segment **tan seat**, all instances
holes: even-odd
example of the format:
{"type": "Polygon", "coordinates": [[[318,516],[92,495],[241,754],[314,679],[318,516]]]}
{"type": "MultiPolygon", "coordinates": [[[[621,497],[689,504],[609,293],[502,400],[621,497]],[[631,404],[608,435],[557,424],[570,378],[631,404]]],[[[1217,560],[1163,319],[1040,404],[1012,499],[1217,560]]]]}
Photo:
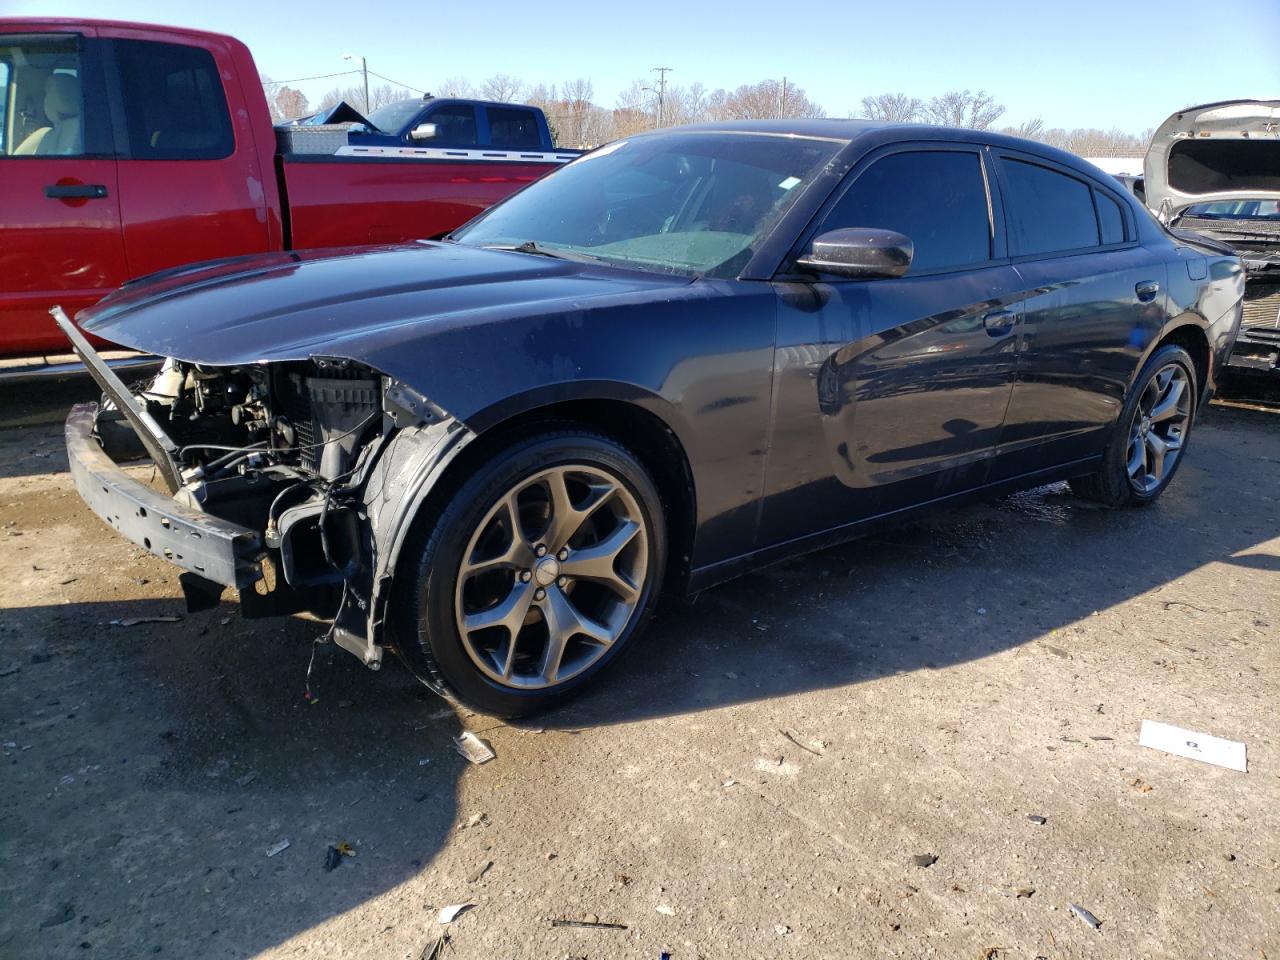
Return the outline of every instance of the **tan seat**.
{"type": "Polygon", "coordinates": [[[72,75],[59,73],[48,77],[45,88],[44,111],[52,126],[40,128],[28,136],[15,150],[15,155],[80,155],[83,151],[83,142],[81,108],[81,91],[78,79],[72,75]]]}

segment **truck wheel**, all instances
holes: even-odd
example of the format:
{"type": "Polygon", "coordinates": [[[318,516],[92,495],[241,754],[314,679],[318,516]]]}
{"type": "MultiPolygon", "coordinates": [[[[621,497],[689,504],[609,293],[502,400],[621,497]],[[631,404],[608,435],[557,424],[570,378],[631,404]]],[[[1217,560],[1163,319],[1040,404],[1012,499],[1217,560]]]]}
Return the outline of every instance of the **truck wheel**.
{"type": "Polygon", "coordinates": [[[1169,344],[1157,349],[1142,369],[1123,407],[1097,473],[1072,479],[1069,486],[1076,495],[1114,507],[1143,505],[1153,502],[1169,484],[1184,456],[1195,412],[1197,389],[1194,363],[1181,347],[1169,344]]]}
{"type": "Polygon", "coordinates": [[[549,707],[590,682],[635,636],[651,612],[665,568],[666,536],[661,500],[647,471],[630,452],[607,436],[568,430],[540,433],[496,452],[462,484],[425,535],[416,556],[408,556],[400,569],[412,579],[396,595],[391,616],[398,649],[414,673],[429,686],[480,711],[506,718],[549,707]]]}

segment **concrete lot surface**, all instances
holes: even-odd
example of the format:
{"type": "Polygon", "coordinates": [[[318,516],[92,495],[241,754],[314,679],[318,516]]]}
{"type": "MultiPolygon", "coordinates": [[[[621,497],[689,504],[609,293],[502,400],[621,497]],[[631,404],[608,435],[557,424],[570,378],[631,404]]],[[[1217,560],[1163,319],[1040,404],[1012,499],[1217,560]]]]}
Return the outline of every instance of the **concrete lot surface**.
{"type": "Polygon", "coordinates": [[[243,621],[234,605],[186,616],[173,569],[119,539],[81,506],[66,474],[59,422],[81,386],[0,394],[0,904],[0,957],[428,957],[443,932],[447,958],[740,958],[753,957],[1280,958],[1280,413],[1213,406],[1199,421],[1182,471],[1160,504],[1142,511],[1098,511],[1053,485],[781,565],[662,609],[648,636],[582,700],[519,726],[449,709],[393,663],[375,675],[344,653],[320,648],[310,680],[319,703],[303,700],[314,621],[243,621]],[[1242,774],[1138,746],[1143,718],[1246,742],[1250,769],[1242,774]],[[450,745],[464,727],[491,741],[498,758],[470,767],[450,745]],[[326,871],[326,848],[345,841],[357,854],[326,871]],[[475,904],[446,928],[436,913],[449,904],[475,904]],[[625,929],[552,926],[555,919],[620,923],[625,929]],[[181,621],[120,625],[127,618],[173,615],[181,621]],[[1091,911],[1099,930],[1072,914],[1070,903],[1091,911]]]}

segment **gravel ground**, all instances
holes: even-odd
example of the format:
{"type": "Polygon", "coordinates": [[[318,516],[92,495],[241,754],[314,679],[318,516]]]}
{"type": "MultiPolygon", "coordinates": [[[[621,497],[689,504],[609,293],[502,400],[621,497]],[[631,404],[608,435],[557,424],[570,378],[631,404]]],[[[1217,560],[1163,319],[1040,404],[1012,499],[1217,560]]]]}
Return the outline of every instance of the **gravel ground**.
{"type": "Polygon", "coordinates": [[[81,505],[65,472],[59,420],[82,385],[0,394],[0,863],[0,957],[423,957],[446,931],[445,958],[680,958],[933,956],[965,958],[1280,958],[1280,413],[1215,406],[1202,417],[1181,474],[1160,504],[1142,511],[1098,511],[1053,485],[777,566],[662,609],[647,638],[583,700],[524,725],[454,711],[395,666],[373,675],[343,652],[319,647],[310,682],[319,702],[303,699],[314,621],[243,621],[234,605],[186,616],[173,570],[116,537],[81,505]],[[1137,746],[1144,717],[1248,743],[1249,773],[1237,773],[1137,746]],[[498,758],[470,767],[450,746],[462,728],[491,741],[498,758]],[[626,929],[553,927],[552,919],[603,920],[626,929]],[[326,848],[345,841],[356,851],[327,872],[326,848]],[[441,906],[475,904],[448,928],[436,922],[441,906]],[[180,622],[119,625],[113,620],[176,615],[180,622]],[[1078,903],[1102,922],[1097,931],[1069,911],[1078,903]]]}

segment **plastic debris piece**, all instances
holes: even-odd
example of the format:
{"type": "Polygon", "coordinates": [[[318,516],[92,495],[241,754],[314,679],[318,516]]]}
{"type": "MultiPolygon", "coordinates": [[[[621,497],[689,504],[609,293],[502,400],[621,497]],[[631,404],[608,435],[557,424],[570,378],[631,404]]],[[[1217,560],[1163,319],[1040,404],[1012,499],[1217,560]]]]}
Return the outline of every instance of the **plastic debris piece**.
{"type": "Polygon", "coordinates": [[[479,881],[488,871],[493,865],[493,861],[485,861],[474,871],[467,878],[467,883],[474,883],[479,881]]]}
{"type": "Polygon", "coordinates": [[[775,924],[774,929],[779,936],[784,936],[790,933],[792,929],[788,926],[783,924],[775,924]]]}
{"type": "Polygon", "coordinates": [[[912,862],[916,867],[926,868],[937,862],[938,856],[931,854],[920,854],[912,857],[912,862]]]}
{"type": "Polygon", "coordinates": [[[628,929],[626,924],[589,919],[583,920],[561,919],[553,919],[550,924],[554,927],[563,927],[593,929],[609,929],[624,930],[628,929]]]}
{"type": "Polygon", "coordinates": [[[656,908],[657,912],[665,916],[675,916],[676,912],[674,908],[666,904],[659,904],[656,908]]]}
{"type": "Polygon", "coordinates": [[[282,839],[266,851],[266,857],[273,857],[287,849],[291,846],[291,842],[287,839],[282,839]]]}
{"type": "Polygon", "coordinates": [[[1158,722],[1142,720],[1139,743],[1144,746],[1186,758],[1193,759],[1241,772],[1247,772],[1246,745],[1241,742],[1228,740],[1158,722]]]}
{"type": "Polygon", "coordinates": [[[152,616],[134,617],[111,620],[110,624],[114,626],[126,627],[130,627],[143,624],[156,623],[177,623],[183,620],[182,616],[170,615],[161,615],[157,616],[152,616]]]}
{"type": "Polygon", "coordinates": [[[442,924],[448,924],[453,922],[464,913],[474,907],[474,904],[466,903],[446,906],[440,909],[437,917],[437,921],[442,924]]]}
{"type": "Polygon", "coordinates": [[[1070,911],[1077,917],[1084,922],[1090,925],[1094,930],[1100,930],[1101,922],[1088,910],[1072,902],[1069,906],[1070,911]]]}
{"type": "Polygon", "coordinates": [[[459,737],[454,738],[455,749],[472,764],[482,764],[495,758],[496,754],[488,742],[480,738],[470,731],[464,731],[459,737]]]}
{"type": "Polygon", "coordinates": [[[1031,822],[1038,825],[1043,825],[1047,823],[1047,818],[1043,816],[1031,814],[1026,818],[1031,822]]]}
{"type": "Polygon", "coordinates": [[[332,871],[342,864],[343,857],[339,850],[334,846],[328,846],[324,857],[323,866],[326,872],[332,871]]]}
{"type": "Polygon", "coordinates": [[[727,788],[735,785],[738,782],[733,778],[731,777],[726,779],[722,783],[722,787],[727,788]]]}

